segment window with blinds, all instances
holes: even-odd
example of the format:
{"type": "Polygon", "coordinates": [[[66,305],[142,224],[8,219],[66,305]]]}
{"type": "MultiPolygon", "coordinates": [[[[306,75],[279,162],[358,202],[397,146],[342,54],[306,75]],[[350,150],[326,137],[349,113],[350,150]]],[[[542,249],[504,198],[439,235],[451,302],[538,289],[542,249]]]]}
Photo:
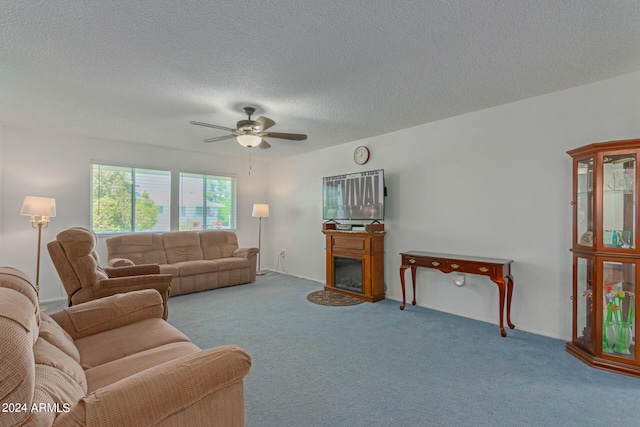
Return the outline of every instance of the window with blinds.
{"type": "Polygon", "coordinates": [[[167,171],[97,164],[92,164],[91,209],[91,229],[97,233],[138,232],[151,231],[169,231],[171,227],[171,172],[167,171]]]}
{"type": "Polygon", "coordinates": [[[236,229],[236,178],[227,176],[216,176],[186,173],[180,173],[179,186],[179,230],[236,229]]]}

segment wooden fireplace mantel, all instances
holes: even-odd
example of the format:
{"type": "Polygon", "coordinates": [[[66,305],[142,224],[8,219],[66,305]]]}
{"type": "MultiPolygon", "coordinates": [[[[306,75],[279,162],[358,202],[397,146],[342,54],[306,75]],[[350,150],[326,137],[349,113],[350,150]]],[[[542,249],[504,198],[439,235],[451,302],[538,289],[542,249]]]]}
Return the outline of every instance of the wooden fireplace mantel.
{"type": "Polygon", "coordinates": [[[382,231],[369,232],[328,230],[323,230],[326,237],[326,283],[325,290],[337,292],[351,296],[370,302],[375,302],[385,298],[384,281],[384,239],[386,232],[382,231]],[[335,278],[335,257],[343,257],[362,261],[362,293],[336,287],[335,278]]]}

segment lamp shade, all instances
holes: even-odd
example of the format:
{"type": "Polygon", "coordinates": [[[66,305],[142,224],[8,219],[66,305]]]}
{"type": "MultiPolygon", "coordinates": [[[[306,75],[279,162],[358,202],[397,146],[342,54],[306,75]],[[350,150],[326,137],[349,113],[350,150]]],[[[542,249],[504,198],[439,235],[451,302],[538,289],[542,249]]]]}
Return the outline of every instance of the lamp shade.
{"type": "Polygon", "coordinates": [[[55,199],[53,198],[30,196],[26,196],[23,202],[22,209],[21,207],[20,215],[29,216],[56,217],[56,208],[55,199]]]}
{"type": "Polygon", "coordinates": [[[262,139],[261,137],[256,135],[250,134],[245,134],[241,135],[237,135],[236,138],[239,144],[245,147],[249,148],[254,147],[260,144],[262,139]]]}
{"type": "Polygon", "coordinates": [[[253,205],[253,209],[252,216],[255,217],[269,217],[269,205],[267,204],[255,204],[253,205]]]}

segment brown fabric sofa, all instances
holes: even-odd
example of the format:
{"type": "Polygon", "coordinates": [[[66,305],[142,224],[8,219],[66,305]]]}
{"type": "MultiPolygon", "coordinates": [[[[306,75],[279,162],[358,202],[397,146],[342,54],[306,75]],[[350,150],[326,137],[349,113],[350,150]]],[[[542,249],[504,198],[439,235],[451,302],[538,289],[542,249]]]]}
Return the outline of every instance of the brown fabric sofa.
{"type": "Polygon", "coordinates": [[[161,274],[158,265],[145,265],[114,268],[102,268],[95,249],[97,245],[97,237],[94,232],[83,227],[72,227],[57,234],[56,239],[47,245],[48,251],[67,294],[69,306],[120,293],[145,289],[155,289],[162,295],[164,310],[163,318],[167,319],[171,275],[161,274]]]}
{"type": "Polygon", "coordinates": [[[175,232],[130,234],[116,236],[106,240],[109,264],[111,267],[146,264],[159,264],[161,273],[172,274],[171,289],[171,296],[247,283],[255,281],[258,248],[239,248],[236,234],[232,231],[220,230],[208,230],[206,231],[179,231],[175,232]]]}
{"type": "Polygon", "coordinates": [[[219,426],[244,426],[243,379],[250,369],[252,359],[242,350],[232,344],[201,351],[186,336],[162,319],[162,298],[156,290],[145,290],[115,295],[73,306],[48,316],[40,312],[36,291],[25,274],[14,268],[0,267],[0,412],[0,426],[219,426]]]}

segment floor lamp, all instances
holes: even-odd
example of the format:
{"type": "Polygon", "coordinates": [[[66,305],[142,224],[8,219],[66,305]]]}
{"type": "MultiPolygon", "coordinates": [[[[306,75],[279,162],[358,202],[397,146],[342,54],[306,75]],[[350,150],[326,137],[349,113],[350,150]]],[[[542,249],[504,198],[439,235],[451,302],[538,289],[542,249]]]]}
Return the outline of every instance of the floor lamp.
{"type": "Polygon", "coordinates": [[[33,228],[38,230],[37,263],[35,288],[39,299],[39,294],[40,288],[39,283],[41,244],[41,240],[42,228],[47,228],[51,217],[56,217],[56,208],[55,199],[51,198],[30,196],[26,196],[23,203],[20,213],[19,215],[30,216],[30,221],[33,228]]]}
{"type": "Polygon", "coordinates": [[[261,250],[261,221],[263,217],[269,217],[269,204],[254,204],[253,207],[252,217],[258,217],[260,222],[259,223],[259,242],[258,265],[258,269],[255,275],[264,275],[264,272],[260,270],[261,250]]]}

